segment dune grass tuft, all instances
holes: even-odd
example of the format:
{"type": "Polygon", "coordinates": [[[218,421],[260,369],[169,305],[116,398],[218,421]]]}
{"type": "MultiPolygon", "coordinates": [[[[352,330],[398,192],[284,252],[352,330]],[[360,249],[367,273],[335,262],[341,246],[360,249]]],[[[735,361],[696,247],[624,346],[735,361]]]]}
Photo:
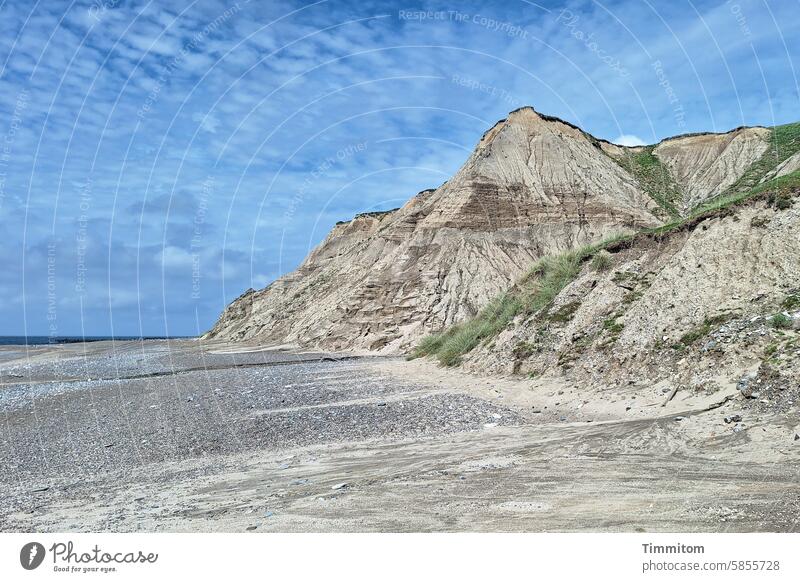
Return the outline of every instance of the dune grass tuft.
{"type": "Polygon", "coordinates": [[[770,318],[769,322],[772,327],[776,329],[788,329],[792,327],[793,323],[792,318],[782,313],[779,313],[774,315],[770,318]]]}
{"type": "Polygon", "coordinates": [[[610,267],[612,263],[612,254],[605,250],[601,250],[596,253],[592,259],[591,264],[592,268],[596,271],[600,272],[607,271],[610,267]]]}
{"type": "MultiPolygon", "coordinates": [[[[447,331],[446,335],[438,345],[435,353],[441,364],[448,366],[453,366],[459,364],[462,356],[472,350],[483,341],[495,336],[504,329],[519,311],[520,305],[517,297],[511,293],[507,293],[491,302],[472,319],[452,327],[447,331]]],[[[436,342],[430,341],[429,347],[436,342]]]]}

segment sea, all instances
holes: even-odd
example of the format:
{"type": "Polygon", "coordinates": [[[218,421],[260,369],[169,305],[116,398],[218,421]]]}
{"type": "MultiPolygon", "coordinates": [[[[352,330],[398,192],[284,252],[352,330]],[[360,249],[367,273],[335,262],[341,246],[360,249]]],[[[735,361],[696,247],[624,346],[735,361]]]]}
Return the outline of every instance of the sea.
{"type": "Polygon", "coordinates": [[[140,341],[142,340],[187,339],[188,336],[114,336],[57,336],[53,337],[49,336],[0,336],[0,346],[5,345],[36,345],[59,344],[88,342],[105,341],[140,341]]]}

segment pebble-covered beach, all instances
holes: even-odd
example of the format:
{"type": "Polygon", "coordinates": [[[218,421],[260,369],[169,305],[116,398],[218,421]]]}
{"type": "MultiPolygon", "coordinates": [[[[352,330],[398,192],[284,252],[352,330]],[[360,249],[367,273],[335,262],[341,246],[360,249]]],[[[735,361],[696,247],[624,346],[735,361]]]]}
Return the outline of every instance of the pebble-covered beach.
{"type": "Polygon", "coordinates": [[[745,433],[706,438],[709,423],[725,424],[700,408],[665,417],[660,407],[649,409],[657,416],[605,422],[596,408],[577,406],[566,391],[553,389],[548,401],[522,381],[499,382],[441,371],[424,362],[408,363],[399,358],[362,357],[255,349],[184,340],[124,342],[0,349],[0,522],[2,531],[445,531],[478,530],[524,531],[673,530],[690,528],[705,531],[794,531],[797,512],[796,464],[775,462],[793,451],[773,451],[770,457],[745,433]]]}

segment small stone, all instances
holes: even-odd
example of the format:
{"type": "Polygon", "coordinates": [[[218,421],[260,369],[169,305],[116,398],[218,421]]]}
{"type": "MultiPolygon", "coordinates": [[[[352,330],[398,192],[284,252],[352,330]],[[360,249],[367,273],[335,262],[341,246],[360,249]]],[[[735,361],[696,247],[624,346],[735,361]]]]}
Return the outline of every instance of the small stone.
{"type": "Polygon", "coordinates": [[[682,421],[686,419],[686,417],[682,416],[678,416],[673,419],[676,421],[682,421]]]}
{"type": "Polygon", "coordinates": [[[726,417],[723,419],[726,424],[735,423],[739,423],[742,419],[741,415],[737,414],[734,415],[731,415],[726,417]]]}
{"type": "Polygon", "coordinates": [[[248,531],[252,531],[258,528],[258,526],[256,525],[251,525],[253,526],[249,526],[245,529],[248,531]]]}
{"type": "Polygon", "coordinates": [[[345,482],[342,482],[331,487],[331,490],[341,490],[346,488],[349,487],[349,483],[345,482]]]}
{"type": "Polygon", "coordinates": [[[754,373],[750,373],[740,378],[737,384],[737,389],[746,397],[751,397],[752,392],[752,388],[751,384],[756,377],[754,373]]]}

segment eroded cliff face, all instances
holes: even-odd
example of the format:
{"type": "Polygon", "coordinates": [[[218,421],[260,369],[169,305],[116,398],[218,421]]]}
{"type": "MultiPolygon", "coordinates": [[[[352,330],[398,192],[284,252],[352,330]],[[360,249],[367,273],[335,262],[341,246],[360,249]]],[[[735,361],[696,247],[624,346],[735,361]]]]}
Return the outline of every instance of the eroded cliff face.
{"type": "Polygon", "coordinates": [[[359,216],[346,224],[339,224],[299,268],[263,290],[249,293],[234,301],[206,337],[280,344],[290,343],[334,349],[400,350],[428,331],[471,317],[493,297],[507,289],[538,256],[600,239],[613,232],[629,231],[659,223],[649,209],[655,206],[630,175],[602,150],[597,140],[564,122],[543,117],[528,107],[514,112],[487,132],[460,171],[442,187],[420,193],[401,208],[390,213],[359,216]]]}
{"type": "Polygon", "coordinates": [[[661,236],[638,236],[633,243],[616,246],[600,270],[591,260],[585,263],[578,277],[560,292],[548,309],[533,316],[519,316],[489,344],[481,345],[464,357],[464,366],[470,371],[493,376],[511,374],[536,378],[563,378],[567,385],[590,386],[619,398],[632,397],[638,388],[668,392],[676,386],[685,391],[710,393],[737,387],[763,409],[788,406],[800,399],[800,294],[800,204],[796,193],[781,204],[770,203],[768,196],[661,236]]]}
{"type": "MultiPolygon", "coordinates": [[[[668,180],[681,204],[666,204],[672,216],[727,191],[767,151],[770,129],[742,128],[727,133],[678,137],[647,148],[626,148],[604,142],[563,121],[540,114],[528,107],[516,110],[485,133],[467,161],[451,180],[434,190],[424,190],[399,209],[384,213],[368,213],[337,225],[296,271],[285,275],[260,292],[251,290],[232,303],[205,337],[232,340],[249,340],[271,345],[290,344],[334,350],[356,349],[401,351],[426,334],[471,317],[495,297],[506,291],[539,257],[600,240],[614,233],[629,232],[658,225],[665,217],[665,204],[658,192],[665,180],[653,178],[652,166],[669,173],[668,180]]],[[[789,158],[787,168],[797,161],[789,158]]]]}

